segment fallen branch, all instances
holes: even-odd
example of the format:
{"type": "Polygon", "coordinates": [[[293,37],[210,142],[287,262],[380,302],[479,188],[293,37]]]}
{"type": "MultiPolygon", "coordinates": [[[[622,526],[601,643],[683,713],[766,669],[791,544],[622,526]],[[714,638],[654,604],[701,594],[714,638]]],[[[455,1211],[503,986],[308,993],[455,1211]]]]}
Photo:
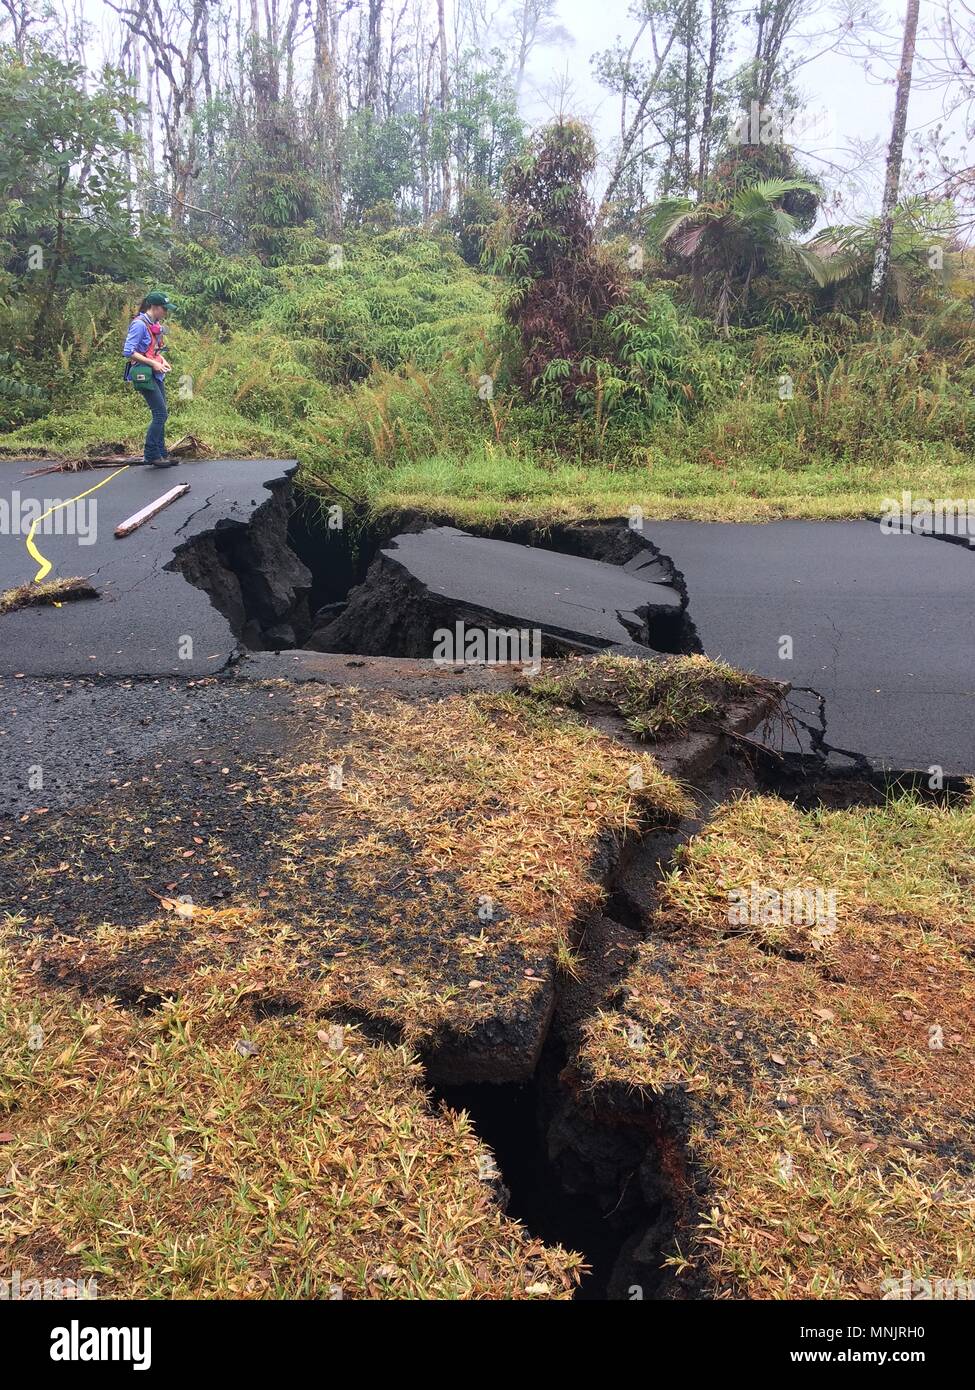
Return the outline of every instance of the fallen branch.
{"type": "MultiPolygon", "coordinates": [[[[24,474],[24,478],[41,476],[53,473],[74,473],[94,469],[138,465],[145,462],[141,454],[125,454],[121,445],[102,444],[97,446],[101,451],[76,459],[66,459],[53,462],[24,474]]],[[[169,454],[184,460],[210,458],[214,450],[196,435],[185,435],[168,449],[169,454]]]]}
{"type": "Polygon", "coordinates": [[[212,457],[214,450],[197,436],[185,435],[179,441],[169,446],[168,451],[169,455],[187,459],[191,458],[200,459],[212,457]]]}
{"type": "Polygon", "coordinates": [[[63,461],[23,474],[22,478],[31,478],[53,473],[73,473],[91,470],[120,467],[130,464],[141,462],[141,458],[134,456],[129,458],[118,457],[99,459],[87,459],[63,461]]]}

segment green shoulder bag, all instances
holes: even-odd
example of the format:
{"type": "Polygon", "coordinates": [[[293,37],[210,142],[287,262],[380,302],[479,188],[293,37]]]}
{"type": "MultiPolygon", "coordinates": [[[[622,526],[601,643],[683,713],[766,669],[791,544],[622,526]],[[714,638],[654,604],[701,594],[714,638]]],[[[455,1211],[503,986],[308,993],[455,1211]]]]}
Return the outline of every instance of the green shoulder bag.
{"type": "Polygon", "coordinates": [[[138,363],[130,367],[129,380],[139,391],[147,391],[152,390],[155,384],[153,369],[148,364],[138,363]]]}

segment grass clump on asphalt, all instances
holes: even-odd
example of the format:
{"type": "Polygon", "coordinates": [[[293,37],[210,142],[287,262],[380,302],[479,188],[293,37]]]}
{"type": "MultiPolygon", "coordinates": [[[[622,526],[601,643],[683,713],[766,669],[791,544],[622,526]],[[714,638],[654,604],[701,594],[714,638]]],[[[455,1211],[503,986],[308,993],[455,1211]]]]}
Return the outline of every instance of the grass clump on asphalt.
{"type": "Polygon", "coordinates": [[[148,1013],[132,1012],[112,1001],[79,997],[71,988],[40,985],[23,948],[0,947],[0,1124],[4,1164],[0,1192],[4,1212],[3,1265],[21,1270],[21,1278],[95,1280],[101,1298],[564,1298],[570,1296],[582,1261],[558,1247],[545,1247],[503,1215],[492,1190],[490,1159],[462,1114],[431,1112],[418,1065],[403,1047],[372,1046],[353,1028],[324,1024],[312,1014],[255,1019],[240,1003],[240,991],[198,976],[175,999],[148,1013]]]}
{"type": "Polygon", "coordinates": [[[774,797],[746,797],[723,808],[685,851],[664,886],[662,919],[640,950],[625,985],[623,1015],[600,1013],[590,1022],[582,1055],[590,1084],[665,1096],[672,1140],[683,1156],[685,1206],[670,1255],[671,1267],[697,1276],[713,1296],[760,1298],[879,1298],[908,1270],[914,1278],[969,1279],[975,1264],[975,1121],[972,1114],[972,1018],[975,1013],[975,804],[946,808],[906,797],[877,808],[803,813],[774,797]],[[782,912],[782,904],[818,892],[822,912],[782,912]]]}
{"type": "Polygon", "coordinates": [[[551,676],[536,676],[524,682],[526,691],[535,698],[556,706],[592,710],[609,710],[622,716],[630,732],[643,741],[658,741],[683,734],[691,728],[718,722],[726,703],[766,688],[771,692],[772,684],[741,672],[723,662],[695,654],[650,661],[607,652],[587,660],[569,663],[563,670],[551,676]]]}
{"type": "Polygon", "coordinates": [[[70,577],[39,583],[29,582],[14,588],[0,592],[0,615],[5,614],[29,607],[58,605],[62,602],[98,597],[98,592],[88,581],[80,577],[70,577]]]}

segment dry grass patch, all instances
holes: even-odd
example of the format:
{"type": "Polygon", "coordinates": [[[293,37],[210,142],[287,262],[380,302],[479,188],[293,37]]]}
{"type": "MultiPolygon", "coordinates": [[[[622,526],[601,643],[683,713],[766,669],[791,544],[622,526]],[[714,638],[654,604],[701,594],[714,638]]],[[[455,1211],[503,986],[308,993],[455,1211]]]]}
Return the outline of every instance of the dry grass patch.
{"type": "Polygon", "coordinates": [[[5,841],[13,888],[0,967],[0,1112],[4,1267],[19,1268],[23,1278],[98,1277],[100,1294],[140,1297],[357,1297],[564,1297],[574,1287],[579,1258],[540,1245],[502,1216],[477,1168],[484,1152],[461,1118],[429,1114],[406,1042],[419,1046],[484,1025],[529,1056],[559,966],[572,967],[568,926],[600,896],[598,862],[615,835],[683,813],[685,797],[649,757],[637,756],[568,715],[512,694],[410,702],[344,689],[321,701],[321,720],[300,764],[272,760],[260,773],[211,780],[217,806],[162,771],[76,816],[37,815],[5,841]],[[222,903],[183,900],[217,884],[222,903]],[[330,1044],[336,1027],[346,1028],[342,1048],[330,1044]],[[377,1045],[377,1019],[393,1043],[377,1045]]]}
{"type": "Polygon", "coordinates": [[[96,1278],[100,1298],[563,1298],[571,1295],[581,1261],[559,1248],[547,1248],[502,1214],[489,1183],[481,1179],[485,1153],[464,1116],[429,1111],[418,1066],[405,1049],[370,1045],[352,1027],[338,1031],[307,1012],[256,1020],[241,1004],[241,985],[201,975],[185,982],[180,998],[144,1015],[41,983],[22,947],[0,946],[0,1276],[18,1268],[22,1279],[96,1278]]]}
{"type": "Polygon", "coordinates": [[[26,607],[45,606],[54,606],[66,601],[95,598],[99,596],[97,590],[83,577],[70,577],[39,583],[29,582],[15,588],[0,592],[0,616],[26,607]]]}
{"type": "Polygon", "coordinates": [[[636,659],[614,653],[605,653],[588,660],[570,663],[554,675],[525,679],[524,690],[538,700],[569,708],[610,711],[623,717],[630,732],[641,740],[656,741],[681,735],[691,728],[717,724],[726,705],[750,693],[774,688],[772,683],[743,673],[724,663],[696,654],[651,660],[636,659]]]}
{"type": "Polygon", "coordinates": [[[512,694],[448,699],[418,707],[396,702],[356,713],[350,742],[330,754],[343,769],[342,794],[311,778],[306,800],[310,824],[301,828],[281,869],[293,897],[310,868],[336,877],[335,901],[375,902],[383,920],[366,946],[359,926],[347,917],[342,931],[346,953],[336,971],[348,996],[369,1009],[399,1018],[412,1034],[429,1034],[445,1023],[466,1029],[495,1013],[503,1002],[528,1004],[550,971],[553,958],[569,960],[569,931],[601,897],[596,861],[612,838],[686,810],[685,797],[649,758],[638,759],[641,777],[634,779],[632,754],[571,717],[554,715],[512,694]],[[314,835],[326,817],[340,842],[315,864],[314,835]]]}
{"type": "Polygon", "coordinates": [[[803,813],[775,798],[749,797],[726,806],[691,844],[665,886],[660,931],[644,942],[626,983],[624,1015],[600,1014],[590,1024],[582,1059],[589,1083],[660,1096],[698,1192],[674,1253],[674,1268],[693,1269],[718,1296],[765,1298],[882,1297],[888,1277],[975,1278],[975,1131],[972,1024],[975,1004],[975,805],[946,809],[906,797],[872,809],[803,813]],[[729,922],[729,893],[738,890],[752,900],[751,884],[782,893],[808,889],[835,894],[835,920],[777,921],[773,902],[766,921],[729,922]]]}
{"type": "Polygon", "coordinates": [[[420,1045],[446,1026],[461,1033],[500,1014],[527,1018],[550,985],[554,961],[571,966],[570,930],[601,897],[597,862],[614,836],[684,813],[686,797],[648,756],[637,756],[576,720],[515,695],[490,695],[409,704],[389,697],[369,706],[352,703],[343,741],[323,737],[311,760],[283,770],[260,793],[277,806],[277,835],[264,856],[267,876],[241,893],[242,904],[228,911],[193,910],[192,921],[181,920],[175,899],[145,922],[121,932],[111,923],[45,949],[45,970],[123,996],[178,991],[188,969],[227,968],[267,988],[317,989],[321,1007],[350,1008],[394,1026],[399,1036],[420,1045]]]}

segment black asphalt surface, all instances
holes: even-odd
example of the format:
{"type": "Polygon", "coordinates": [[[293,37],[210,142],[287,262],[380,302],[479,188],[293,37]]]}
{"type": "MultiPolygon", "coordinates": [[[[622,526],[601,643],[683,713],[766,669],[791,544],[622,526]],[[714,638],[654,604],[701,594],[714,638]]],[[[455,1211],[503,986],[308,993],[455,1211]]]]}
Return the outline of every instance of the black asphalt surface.
{"type": "Polygon", "coordinates": [[[478,537],[451,527],[432,527],[419,533],[399,535],[383,554],[403,567],[432,593],[471,607],[485,608],[529,628],[569,634],[598,645],[630,642],[631,632],[622,619],[640,627],[640,610],[649,607],[671,613],[681,609],[681,595],[661,578],[662,570],[649,552],[640,565],[632,562],[625,567],[502,541],[478,537]]]}
{"type": "MultiPolygon", "coordinates": [[[[752,525],[647,521],[642,535],[672,560],[687,585],[690,614],[706,652],[740,667],[819,692],[824,698],[826,747],[862,754],[877,768],[920,771],[939,766],[948,774],[975,774],[975,552],[962,545],[908,533],[884,534],[874,522],[780,522],[752,525]],[[792,660],[779,656],[783,637],[792,637],[792,660]]],[[[806,748],[821,735],[818,699],[800,691],[795,698],[813,732],[802,730],[806,748]]]]}
{"type": "MultiPolygon", "coordinates": [[[[686,587],[691,617],[706,653],[794,686],[801,749],[861,757],[880,768],[975,774],[975,554],[971,547],[907,533],[885,534],[874,522],[780,522],[752,525],[671,521],[645,523],[642,537],[672,563],[686,587]]],[[[0,676],[198,677],[219,672],[240,649],[230,626],[204,593],[168,567],[180,546],[222,525],[245,525],[275,482],[296,470],[293,462],[210,460],[159,471],[133,465],[84,500],[66,534],[38,533],[35,544],[52,565],[50,577],[88,576],[101,597],[52,608],[29,608],[0,617],[0,676]],[[175,484],[189,481],[192,491],[127,539],[116,540],[114,526],[175,484]],[[93,544],[78,534],[95,523],[93,544]]],[[[520,626],[575,633],[597,645],[631,642],[626,624],[649,607],[673,612],[682,598],[666,581],[669,566],[640,558],[623,567],[438,528],[400,536],[387,553],[435,593],[504,615],[520,626]]],[[[25,478],[32,465],[3,461],[0,470],[0,591],[31,581],[38,567],[25,548],[24,502],[67,501],[108,478],[111,470],[25,478]]]]}
{"type": "Polygon", "coordinates": [[[208,675],[225,665],[238,646],[230,626],[202,591],[166,568],[178,547],[219,525],[244,524],[268,497],[267,485],[295,471],[294,462],[223,460],[187,462],[165,470],[134,465],[109,481],[112,469],[24,477],[36,464],[0,461],[0,592],[32,580],[39,568],[26,549],[25,503],[67,501],[104,482],[92,495],[53,515],[47,527],[59,524],[64,534],[48,534],[40,525],[34,543],[53,568],[47,578],[82,576],[89,578],[101,597],[52,607],[26,609],[0,616],[0,675],[208,675]],[[115,539],[114,529],[121,522],[177,484],[189,482],[191,491],[127,538],[115,539]],[[192,658],[181,654],[189,649],[185,637],[192,637],[192,658]],[[82,533],[94,535],[93,543],[82,543],[82,533]]]}

